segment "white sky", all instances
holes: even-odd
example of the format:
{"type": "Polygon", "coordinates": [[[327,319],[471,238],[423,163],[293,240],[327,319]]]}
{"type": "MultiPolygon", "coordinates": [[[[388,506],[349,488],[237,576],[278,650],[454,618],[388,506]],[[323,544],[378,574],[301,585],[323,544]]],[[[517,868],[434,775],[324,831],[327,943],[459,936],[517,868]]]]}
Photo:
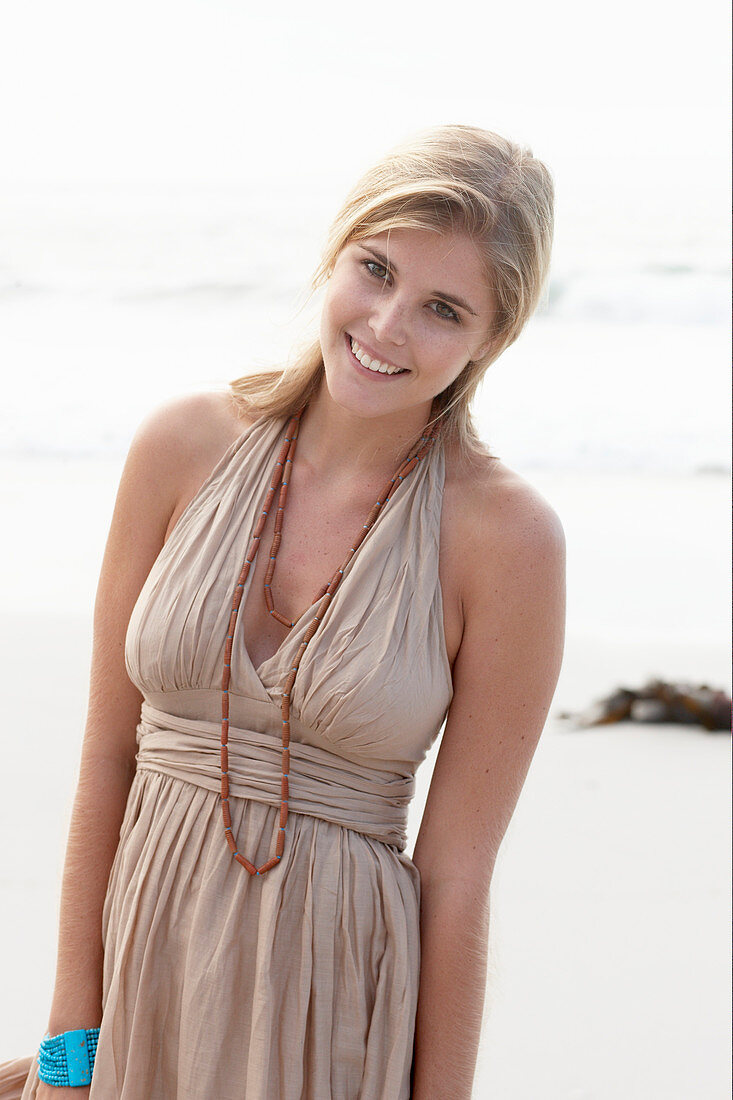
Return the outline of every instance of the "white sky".
{"type": "Polygon", "coordinates": [[[594,208],[608,205],[610,194],[626,205],[640,197],[644,207],[685,203],[727,206],[729,147],[729,20],[726,0],[701,0],[677,9],[660,0],[618,0],[603,6],[566,0],[494,5],[465,2],[408,4],[378,0],[367,6],[314,0],[308,5],[280,2],[270,12],[243,0],[133,0],[113,7],[97,0],[26,0],[4,7],[0,22],[0,185],[152,187],[172,183],[182,190],[256,182],[327,192],[340,196],[374,157],[417,128],[457,120],[490,128],[529,144],[553,169],[564,201],[594,208]]]}

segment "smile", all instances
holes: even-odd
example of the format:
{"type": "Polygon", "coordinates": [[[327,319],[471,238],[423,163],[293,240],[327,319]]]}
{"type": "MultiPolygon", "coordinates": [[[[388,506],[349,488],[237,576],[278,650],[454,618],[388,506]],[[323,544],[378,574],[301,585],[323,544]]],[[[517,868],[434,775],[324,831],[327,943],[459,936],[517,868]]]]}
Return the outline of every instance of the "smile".
{"type": "Polygon", "coordinates": [[[353,355],[360,365],[373,373],[385,375],[393,375],[409,373],[408,369],[396,367],[388,363],[371,358],[352,337],[347,335],[353,355]]]}

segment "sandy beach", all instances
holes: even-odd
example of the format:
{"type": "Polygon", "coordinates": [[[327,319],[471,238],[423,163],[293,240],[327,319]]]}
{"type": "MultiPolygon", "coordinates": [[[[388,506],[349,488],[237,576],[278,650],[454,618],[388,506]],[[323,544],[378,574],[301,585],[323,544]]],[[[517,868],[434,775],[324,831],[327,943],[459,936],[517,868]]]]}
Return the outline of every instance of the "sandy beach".
{"type": "MultiPolygon", "coordinates": [[[[635,688],[652,675],[708,682],[729,689],[728,479],[724,475],[602,474],[522,470],[561,514],[568,542],[568,628],[564,667],[549,719],[502,849],[492,886],[491,955],[486,1014],[475,1094],[477,1100],[721,1100],[729,1095],[730,737],[689,727],[625,725],[577,730],[558,715],[582,708],[622,683],[635,688]]],[[[85,712],[94,588],[121,463],[118,459],[46,459],[0,459],[3,511],[9,522],[0,599],[4,724],[1,812],[0,1061],[32,1053],[44,1031],[53,985],[60,876],[85,712]]],[[[438,743],[418,774],[408,852],[412,852],[438,743]]]]}

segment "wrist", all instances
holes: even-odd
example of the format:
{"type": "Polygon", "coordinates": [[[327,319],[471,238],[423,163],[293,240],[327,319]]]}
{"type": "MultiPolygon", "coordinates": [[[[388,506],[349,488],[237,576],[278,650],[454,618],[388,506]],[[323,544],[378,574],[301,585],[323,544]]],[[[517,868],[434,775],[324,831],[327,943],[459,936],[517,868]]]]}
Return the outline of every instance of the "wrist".
{"type": "Polygon", "coordinates": [[[38,1054],[38,1075],[40,1080],[49,1085],[59,1087],[70,1087],[87,1086],[91,1083],[100,1027],[71,1029],[55,1035],[46,1034],[40,1044],[38,1054]]]}
{"type": "Polygon", "coordinates": [[[58,1001],[58,1007],[52,1004],[47,1023],[47,1032],[52,1036],[71,1030],[99,1026],[102,1018],[102,1006],[99,997],[77,998],[64,997],[58,1001]]]}
{"type": "Polygon", "coordinates": [[[52,1037],[73,1030],[99,1027],[101,1015],[97,1013],[93,1015],[76,1013],[72,1016],[67,1016],[51,1017],[46,1028],[46,1033],[52,1037]]]}

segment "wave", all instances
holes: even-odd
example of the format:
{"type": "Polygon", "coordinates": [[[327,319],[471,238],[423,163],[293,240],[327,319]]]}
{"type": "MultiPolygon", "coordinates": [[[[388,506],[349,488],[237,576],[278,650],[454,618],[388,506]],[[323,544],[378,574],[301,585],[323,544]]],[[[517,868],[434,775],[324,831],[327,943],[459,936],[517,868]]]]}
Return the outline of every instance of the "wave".
{"type": "MultiPolygon", "coordinates": [[[[724,460],[702,460],[694,447],[687,452],[678,446],[647,451],[631,444],[626,448],[600,444],[590,448],[586,440],[569,443],[553,452],[547,449],[540,451],[531,446],[513,445],[510,464],[514,469],[583,473],[602,473],[621,472],[654,475],[664,474],[732,479],[733,467],[724,460]]],[[[47,460],[122,461],[129,446],[129,433],[109,432],[95,436],[90,428],[83,444],[76,440],[18,440],[0,443],[0,456],[4,459],[19,461],[47,460]]],[[[499,457],[507,461],[506,456],[499,452],[499,457]]]]}
{"type": "Polygon", "coordinates": [[[582,271],[551,278],[547,305],[541,315],[566,322],[571,320],[623,324],[670,323],[687,325],[704,324],[726,324],[729,316],[730,282],[727,271],[697,268],[684,264],[663,264],[608,274],[596,271],[582,271]]]}
{"type": "MultiPolygon", "coordinates": [[[[537,315],[552,320],[633,324],[668,323],[687,325],[707,325],[728,324],[731,281],[727,271],[700,267],[689,264],[663,263],[609,273],[590,269],[552,275],[546,298],[537,315]]],[[[255,299],[265,302],[296,301],[304,288],[274,272],[269,280],[209,279],[161,273],[154,281],[136,274],[121,278],[110,272],[94,279],[57,278],[52,281],[37,281],[0,273],[0,305],[9,306],[13,301],[56,295],[125,306],[157,303],[237,308],[238,304],[255,299]]]]}

